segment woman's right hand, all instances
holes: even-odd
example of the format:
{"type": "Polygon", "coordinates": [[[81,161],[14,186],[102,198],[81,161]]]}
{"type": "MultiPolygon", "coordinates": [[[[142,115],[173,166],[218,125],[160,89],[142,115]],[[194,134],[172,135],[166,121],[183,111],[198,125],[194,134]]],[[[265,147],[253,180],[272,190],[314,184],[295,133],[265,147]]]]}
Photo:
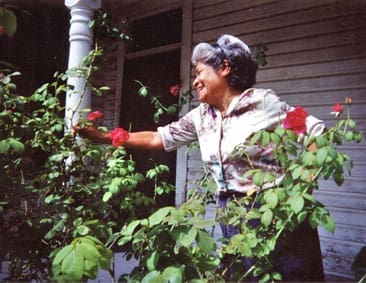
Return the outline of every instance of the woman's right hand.
{"type": "Polygon", "coordinates": [[[107,144],[111,143],[111,140],[109,132],[104,132],[100,130],[93,124],[83,124],[77,123],[77,124],[73,126],[74,133],[78,134],[80,137],[89,139],[93,142],[99,143],[103,143],[107,144]]]}

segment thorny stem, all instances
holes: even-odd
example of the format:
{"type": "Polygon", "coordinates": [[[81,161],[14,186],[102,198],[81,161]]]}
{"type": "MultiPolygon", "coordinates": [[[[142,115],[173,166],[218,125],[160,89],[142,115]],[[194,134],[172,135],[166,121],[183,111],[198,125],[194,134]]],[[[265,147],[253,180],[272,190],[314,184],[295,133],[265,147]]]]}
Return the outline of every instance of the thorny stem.
{"type": "Polygon", "coordinates": [[[255,267],[255,265],[252,265],[245,273],[240,279],[241,280],[245,278],[252,272],[255,267]]]}
{"type": "Polygon", "coordinates": [[[350,106],[348,103],[347,108],[347,120],[346,120],[347,122],[345,123],[344,130],[344,134],[346,133],[348,125],[348,121],[350,120],[350,106]]]}

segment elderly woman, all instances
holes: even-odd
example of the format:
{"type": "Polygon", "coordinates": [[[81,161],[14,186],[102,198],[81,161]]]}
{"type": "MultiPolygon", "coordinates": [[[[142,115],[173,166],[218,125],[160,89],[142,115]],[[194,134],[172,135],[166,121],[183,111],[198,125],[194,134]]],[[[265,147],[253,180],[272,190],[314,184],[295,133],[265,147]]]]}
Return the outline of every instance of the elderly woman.
{"type": "MultiPolygon", "coordinates": [[[[236,146],[244,142],[256,132],[262,129],[274,129],[290,108],[286,103],[282,102],[272,90],[253,88],[256,78],[257,66],[247,45],[239,39],[230,35],[223,35],[218,40],[216,44],[200,43],[193,49],[192,62],[195,68],[195,78],[192,85],[197,92],[200,104],[177,121],[169,124],[154,131],[146,131],[129,133],[128,137],[123,143],[124,147],[171,151],[198,140],[203,161],[211,173],[217,185],[217,202],[219,207],[225,207],[226,203],[234,197],[244,195],[255,186],[250,179],[243,178],[243,174],[249,167],[249,160],[244,157],[237,158],[232,154],[236,146]]],[[[286,239],[279,244],[274,254],[276,267],[282,274],[284,281],[323,281],[323,273],[321,257],[317,232],[304,222],[298,229],[286,236],[286,239]]],[[[82,128],[77,130],[81,135],[98,142],[111,143],[111,134],[98,131],[94,128],[82,128]]],[[[252,150],[250,159],[260,168],[270,170],[268,162],[263,162],[261,157],[269,154],[268,149],[259,147],[252,150]]],[[[319,135],[324,129],[324,123],[309,115],[306,120],[307,133],[311,135],[319,135]]],[[[236,231],[222,224],[223,235],[230,238],[236,231]]]]}

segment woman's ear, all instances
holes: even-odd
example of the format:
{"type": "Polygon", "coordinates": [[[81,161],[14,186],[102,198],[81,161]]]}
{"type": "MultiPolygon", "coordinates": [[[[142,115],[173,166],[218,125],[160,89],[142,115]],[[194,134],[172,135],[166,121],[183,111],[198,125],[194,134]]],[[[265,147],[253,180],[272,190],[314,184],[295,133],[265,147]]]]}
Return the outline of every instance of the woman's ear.
{"type": "Polygon", "coordinates": [[[227,59],[224,59],[222,65],[222,75],[225,76],[229,75],[231,71],[231,67],[227,59]]]}

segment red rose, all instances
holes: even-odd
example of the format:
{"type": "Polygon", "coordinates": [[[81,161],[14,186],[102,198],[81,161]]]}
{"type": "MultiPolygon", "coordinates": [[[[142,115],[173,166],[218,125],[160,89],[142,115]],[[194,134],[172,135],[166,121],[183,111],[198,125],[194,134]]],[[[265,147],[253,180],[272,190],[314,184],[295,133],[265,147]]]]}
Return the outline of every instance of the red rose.
{"type": "Polygon", "coordinates": [[[342,104],[338,103],[336,103],[333,107],[333,111],[331,112],[341,113],[343,112],[343,108],[342,104]]]}
{"type": "Polygon", "coordinates": [[[95,121],[97,119],[101,118],[103,115],[103,113],[99,111],[96,111],[89,113],[87,119],[90,121],[95,121]]]}
{"type": "Polygon", "coordinates": [[[297,106],[296,108],[291,111],[287,112],[287,115],[283,123],[283,127],[286,129],[290,129],[294,131],[297,135],[304,133],[306,130],[306,123],[305,123],[307,115],[308,115],[306,111],[301,107],[297,106]]]}
{"type": "Polygon", "coordinates": [[[110,131],[109,135],[112,140],[112,145],[115,147],[121,146],[122,145],[127,141],[129,137],[129,133],[123,129],[121,128],[115,128],[114,130],[110,131]]]}
{"type": "Polygon", "coordinates": [[[180,88],[179,84],[174,84],[176,85],[172,85],[170,88],[170,94],[174,95],[172,96],[177,96],[179,93],[180,88]]]}

